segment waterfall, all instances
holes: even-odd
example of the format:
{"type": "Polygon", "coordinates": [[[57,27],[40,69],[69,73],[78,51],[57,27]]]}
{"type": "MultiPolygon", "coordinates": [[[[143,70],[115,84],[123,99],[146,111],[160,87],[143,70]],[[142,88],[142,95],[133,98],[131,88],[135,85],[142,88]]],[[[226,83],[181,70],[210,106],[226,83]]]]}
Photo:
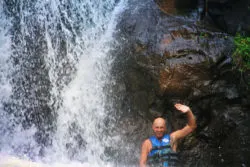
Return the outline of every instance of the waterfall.
{"type": "Polygon", "coordinates": [[[4,106],[5,102],[9,100],[11,95],[12,89],[11,85],[10,84],[11,66],[10,57],[12,53],[11,48],[11,38],[9,32],[9,28],[11,25],[10,20],[9,22],[7,18],[4,14],[3,5],[3,1],[1,1],[0,4],[0,56],[0,103],[0,132],[1,136],[0,143],[2,149],[4,145],[8,145],[8,142],[12,137],[8,131],[11,127],[10,125],[12,121],[11,115],[7,115],[5,111],[4,110],[4,106]]]}
{"type": "Polygon", "coordinates": [[[1,73],[0,80],[1,85],[0,106],[0,133],[2,137],[0,141],[1,153],[23,158],[34,161],[41,161],[51,164],[64,163],[71,164],[75,162],[92,166],[108,166],[105,149],[115,141],[119,141],[119,137],[105,134],[105,118],[109,116],[110,111],[105,106],[113,104],[106,104],[105,88],[110,82],[109,72],[112,64],[112,57],[108,52],[117,44],[112,35],[116,29],[116,24],[119,14],[125,9],[126,1],[108,0],[87,0],[83,1],[53,0],[30,0],[6,1],[1,2],[0,22],[4,22],[0,28],[1,73]]]}

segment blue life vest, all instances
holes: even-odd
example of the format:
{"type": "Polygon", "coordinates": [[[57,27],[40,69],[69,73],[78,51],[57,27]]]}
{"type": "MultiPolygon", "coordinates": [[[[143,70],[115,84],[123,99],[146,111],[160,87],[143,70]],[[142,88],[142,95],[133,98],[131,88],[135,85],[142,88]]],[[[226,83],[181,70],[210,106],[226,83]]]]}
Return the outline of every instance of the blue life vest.
{"type": "Polygon", "coordinates": [[[169,134],[165,134],[161,140],[159,140],[154,136],[150,137],[149,140],[150,140],[152,144],[152,148],[148,155],[148,159],[147,163],[149,166],[160,167],[166,167],[175,166],[177,161],[178,161],[177,154],[171,148],[170,142],[170,138],[169,134]]]}

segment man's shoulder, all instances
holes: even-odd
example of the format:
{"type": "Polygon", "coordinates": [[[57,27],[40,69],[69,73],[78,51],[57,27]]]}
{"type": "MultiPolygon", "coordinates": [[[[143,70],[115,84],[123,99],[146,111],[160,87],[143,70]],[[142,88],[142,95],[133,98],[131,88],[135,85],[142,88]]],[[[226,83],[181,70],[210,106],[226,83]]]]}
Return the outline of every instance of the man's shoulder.
{"type": "Polygon", "coordinates": [[[149,138],[145,140],[144,141],[143,143],[151,143],[150,139],[149,138]]]}
{"type": "Polygon", "coordinates": [[[149,151],[152,147],[152,144],[150,140],[148,139],[144,140],[144,141],[142,145],[142,147],[146,149],[148,153],[149,151]]]}
{"type": "Polygon", "coordinates": [[[152,146],[152,144],[149,138],[145,140],[144,139],[143,145],[148,146],[152,146]]]}

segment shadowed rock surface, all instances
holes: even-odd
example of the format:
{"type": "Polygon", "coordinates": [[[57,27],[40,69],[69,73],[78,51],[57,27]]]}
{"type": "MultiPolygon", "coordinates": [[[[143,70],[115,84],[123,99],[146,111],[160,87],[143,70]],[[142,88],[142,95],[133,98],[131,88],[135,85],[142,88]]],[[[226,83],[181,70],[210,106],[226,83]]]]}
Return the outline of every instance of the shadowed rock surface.
{"type": "Polygon", "coordinates": [[[201,21],[204,25],[204,23],[208,25],[213,25],[227,33],[234,34],[237,32],[240,32],[244,34],[250,34],[250,1],[246,0],[189,0],[185,1],[177,0],[155,0],[161,10],[167,14],[176,14],[176,13],[180,14],[194,9],[197,4],[198,8],[197,12],[199,13],[201,21]]]}
{"type": "Polygon", "coordinates": [[[212,24],[224,31],[231,34],[234,34],[238,32],[244,34],[250,34],[250,1],[248,0],[209,0],[205,1],[203,0],[199,0],[200,8],[204,8],[203,12],[201,14],[201,18],[203,18],[204,23],[212,24]]]}

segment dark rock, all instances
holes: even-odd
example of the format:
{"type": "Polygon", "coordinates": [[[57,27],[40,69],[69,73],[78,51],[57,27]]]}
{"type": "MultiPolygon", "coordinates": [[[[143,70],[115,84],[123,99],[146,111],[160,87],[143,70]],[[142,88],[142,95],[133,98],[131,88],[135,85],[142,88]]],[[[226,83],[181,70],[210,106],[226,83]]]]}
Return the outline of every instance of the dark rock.
{"type": "Polygon", "coordinates": [[[158,5],[160,9],[164,12],[168,14],[171,14],[184,13],[193,9],[196,7],[197,1],[195,0],[188,0],[184,1],[180,0],[155,0],[155,1],[158,5]]]}
{"type": "MultiPolygon", "coordinates": [[[[243,126],[243,122],[249,119],[247,115],[247,107],[249,110],[249,94],[247,90],[247,86],[242,85],[241,76],[232,67],[231,57],[233,49],[233,43],[232,39],[228,34],[217,31],[196,24],[196,21],[189,17],[171,16],[162,13],[154,3],[150,1],[146,1],[143,5],[128,9],[124,14],[119,25],[120,31],[116,34],[117,40],[123,45],[113,52],[119,55],[115,60],[112,73],[115,77],[116,85],[124,85],[122,91],[114,92],[116,101],[117,109],[123,112],[119,127],[124,127],[128,117],[131,122],[136,122],[138,127],[143,126],[137,133],[132,136],[123,136],[127,140],[131,140],[137,150],[139,150],[141,142],[151,133],[150,124],[154,117],[161,116],[168,118],[168,131],[179,129],[186,124],[186,117],[174,109],[173,104],[177,102],[183,103],[189,105],[196,116],[198,126],[196,131],[180,142],[179,147],[181,151],[180,155],[183,160],[182,166],[227,166],[231,163],[235,166],[241,166],[241,164],[249,164],[245,157],[250,154],[249,149],[245,150],[246,155],[233,162],[231,157],[239,153],[243,149],[241,144],[231,149],[230,141],[234,138],[234,143],[244,141],[245,137],[249,138],[247,131],[250,129],[243,126]],[[120,108],[119,103],[124,103],[125,100],[127,108],[120,108]]],[[[138,152],[137,154],[129,155],[132,159],[137,156],[138,152]]]]}
{"type": "Polygon", "coordinates": [[[206,5],[207,11],[207,17],[211,17],[211,20],[212,18],[214,24],[224,31],[228,32],[229,33],[234,34],[237,32],[241,32],[246,34],[250,34],[249,28],[250,24],[250,2],[247,0],[228,0],[220,1],[208,0],[206,5]]]}

